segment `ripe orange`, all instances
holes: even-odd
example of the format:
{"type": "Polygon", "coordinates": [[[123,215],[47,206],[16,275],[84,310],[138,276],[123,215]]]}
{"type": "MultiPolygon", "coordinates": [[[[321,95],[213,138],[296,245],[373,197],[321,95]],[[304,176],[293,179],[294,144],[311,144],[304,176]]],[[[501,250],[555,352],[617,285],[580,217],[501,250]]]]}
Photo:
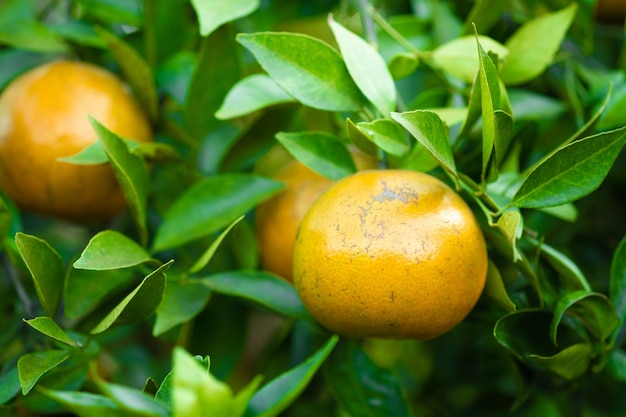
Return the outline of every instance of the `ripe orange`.
{"type": "Polygon", "coordinates": [[[0,97],[0,188],[22,209],[44,215],[79,221],[93,220],[111,217],[125,208],[125,200],[109,165],[76,165],[57,161],[58,158],[74,155],[98,139],[87,117],[91,116],[112,131],[125,138],[141,142],[152,141],[151,127],[146,117],[127,87],[110,72],[89,64],[70,61],[56,61],[35,68],[16,78],[4,91],[0,97]]]}
{"type": "MultiPolygon", "coordinates": [[[[284,278],[288,281],[292,281],[292,254],[298,228],[302,219],[315,200],[335,182],[314,172],[298,161],[292,159],[272,177],[285,183],[285,188],[277,195],[260,205],[257,209],[255,215],[255,226],[262,268],[284,278]]],[[[351,152],[357,169],[375,168],[377,160],[352,148],[351,152]]]]}
{"type": "Polygon", "coordinates": [[[302,221],[294,249],[294,284],[305,306],[322,325],[333,332],[355,338],[374,337],[427,340],[436,337],[450,330],[467,316],[481,295],[486,279],[488,257],[485,242],[480,228],[471,210],[462,198],[440,180],[426,174],[403,170],[362,171],[340,180],[317,199],[302,221]]]}

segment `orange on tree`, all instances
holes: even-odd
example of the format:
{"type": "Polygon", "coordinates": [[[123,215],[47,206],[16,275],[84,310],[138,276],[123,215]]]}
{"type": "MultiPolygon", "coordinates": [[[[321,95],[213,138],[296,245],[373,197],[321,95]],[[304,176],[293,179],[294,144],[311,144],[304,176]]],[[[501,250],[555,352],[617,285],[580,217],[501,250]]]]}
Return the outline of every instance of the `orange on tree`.
{"type": "MultiPolygon", "coordinates": [[[[298,228],[304,216],[315,200],[335,182],[315,172],[296,160],[291,159],[273,175],[274,179],[284,182],[286,186],[281,192],[258,207],[255,214],[255,230],[259,247],[260,260],[262,268],[284,278],[288,281],[292,281],[292,260],[293,248],[298,228]]],[[[359,151],[354,148],[350,149],[356,168],[361,170],[375,168],[377,163],[376,159],[359,151]]]]}
{"type": "Polygon", "coordinates": [[[76,154],[98,139],[88,119],[89,115],[123,138],[143,142],[153,140],[150,123],[136,100],[126,85],[111,72],[90,64],[66,60],[59,60],[39,66],[23,74],[10,83],[0,97],[0,189],[22,209],[43,215],[78,221],[105,219],[117,214],[125,208],[125,200],[109,164],[91,165],[76,165],[56,160],[76,154]]]}
{"type": "Polygon", "coordinates": [[[317,199],[302,221],[294,247],[293,281],[303,303],[313,316],[326,328],[341,335],[357,338],[373,337],[426,340],[436,337],[452,329],[466,317],[476,304],[485,285],[488,259],[486,246],[482,232],[471,210],[462,198],[442,181],[430,175],[413,171],[389,169],[365,171],[346,177],[336,183],[317,199]]]}

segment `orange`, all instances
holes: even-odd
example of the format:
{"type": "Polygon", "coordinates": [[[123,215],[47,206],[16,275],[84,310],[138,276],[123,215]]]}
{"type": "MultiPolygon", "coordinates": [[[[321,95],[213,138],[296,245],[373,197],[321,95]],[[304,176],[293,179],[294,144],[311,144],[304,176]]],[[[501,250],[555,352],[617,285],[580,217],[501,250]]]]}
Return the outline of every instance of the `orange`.
{"type": "Polygon", "coordinates": [[[79,221],[103,219],[113,216],[125,208],[125,201],[112,170],[108,164],[86,166],[60,162],[58,158],[74,155],[96,141],[97,136],[86,116],[90,115],[110,130],[124,138],[144,142],[152,140],[150,124],[141,108],[125,84],[110,72],[90,64],[70,61],[56,61],[35,68],[19,76],[6,88],[0,97],[0,188],[22,209],[43,215],[79,221]]]}
{"type": "Polygon", "coordinates": [[[315,201],[302,222],[295,244],[293,258],[294,284],[305,306],[316,319],[329,330],[348,337],[361,338],[372,337],[427,340],[436,337],[452,329],[466,317],[479,299],[486,281],[487,265],[487,250],[482,232],[471,210],[462,198],[437,178],[418,172],[402,170],[362,171],[340,180],[315,201]]]}
{"type": "MultiPolygon", "coordinates": [[[[305,214],[316,199],[335,182],[314,172],[298,161],[292,159],[272,177],[285,183],[285,188],[277,195],[262,204],[257,208],[255,216],[255,226],[261,264],[262,268],[284,278],[288,281],[292,281],[292,254],[298,228],[305,214]]],[[[351,148],[351,152],[357,169],[375,168],[376,164],[376,159],[351,148]]]]}

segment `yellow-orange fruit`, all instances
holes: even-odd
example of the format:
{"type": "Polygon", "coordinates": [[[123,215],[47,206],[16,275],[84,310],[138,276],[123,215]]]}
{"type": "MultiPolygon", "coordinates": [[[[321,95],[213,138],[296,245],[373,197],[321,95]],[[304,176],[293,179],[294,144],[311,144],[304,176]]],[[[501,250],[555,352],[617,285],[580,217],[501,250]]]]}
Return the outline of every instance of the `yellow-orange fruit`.
{"type": "Polygon", "coordinates": [[[97,137],[87,117],[92,117],[123,138],[143,142],[152,141],[152,132],[148,119],[125,84],[109,71],[90,64],[61,60],[42,65],[19,76],[0,95],[0,188],[22,209],[43,215],[78,221],[106,219],[125,209],[125,200],[109,164],[93,165],[76,165],[57,161],[58,158],[74,155],[96,141],[97,137]]]}
{"type": "Polygon", "coordinates": [[[488,256],[483,234],[471,210],[462,198],[441,181],[427,174],[402,170],[362,171],[340,180],[317,199],[302,221],[294,249],[294,284],[305,306],[322,325],[333,332],[355,338],[374,337],[430,340],[450,330],[467,316],[481,295],[486,279],[488,256]]]}

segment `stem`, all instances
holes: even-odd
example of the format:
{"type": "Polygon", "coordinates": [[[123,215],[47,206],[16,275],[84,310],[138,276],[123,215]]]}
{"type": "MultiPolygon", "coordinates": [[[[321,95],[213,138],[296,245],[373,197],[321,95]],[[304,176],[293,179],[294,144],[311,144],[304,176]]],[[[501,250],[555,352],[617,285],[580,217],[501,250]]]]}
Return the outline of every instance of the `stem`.
{"type": "Polygon", "coordinates": [[[365,36],[370,44],[377,46],[378,42],[375,28],[374,23],[370,14],[369,11],[371,7],[368,2],[368,0],[358,0],[359,8],[363,23],[365,36]]]}
{"type": "Polygon", "coordinates": [[[398,43],[407,49],[407,51],[419,55],[423,54],[416,48],[404,37],[383,18],[373,7],[369,6],[367,10],[368,13],[376,24],[377,24],[398,43]]]}

